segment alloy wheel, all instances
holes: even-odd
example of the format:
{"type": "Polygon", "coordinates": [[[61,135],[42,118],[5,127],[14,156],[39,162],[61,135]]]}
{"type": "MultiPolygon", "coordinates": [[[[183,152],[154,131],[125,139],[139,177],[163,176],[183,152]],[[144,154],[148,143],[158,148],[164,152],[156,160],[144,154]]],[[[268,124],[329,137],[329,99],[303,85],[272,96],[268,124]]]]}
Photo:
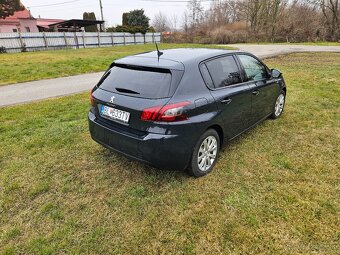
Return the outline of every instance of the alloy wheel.
{"type": "Polygon", "coordinates": [[[213,136],[208,136],[202,143],[200,146],[198,153],[198,166],[201,171],[208,171],[213,164],[216,158],[218,149],[217,139],[213,136]]]}
{"type": "Polygon", "coordinates": [[[285,96],[282,94],[280,94],[276,101],[275,106],[275,115],[276,117],[280,116],[281,112],[282,113],[284,106],[285,100],[285,96]]]}

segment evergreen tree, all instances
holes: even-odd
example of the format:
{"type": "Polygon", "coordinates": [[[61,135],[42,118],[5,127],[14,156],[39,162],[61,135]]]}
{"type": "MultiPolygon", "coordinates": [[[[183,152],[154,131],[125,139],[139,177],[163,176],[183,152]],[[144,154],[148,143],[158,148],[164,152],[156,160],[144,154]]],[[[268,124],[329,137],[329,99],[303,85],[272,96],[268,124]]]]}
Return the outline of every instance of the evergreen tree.
{"type": "Polygon", "coordinates": [[[139,32],[144,33],[148,30],[149,26],[149,21],[150,19],[144,14],[144,10],[142,9],[138,10],[134,10],[129,12],[128,17],[128,25],[132,27],[139,27],[141,28],[139,32]]]}
{"type": "MultiPolygon", "coordinates": [[[[83,15],[83,19],[86,20],[96,20],[96,17],[94,12],[84,12],[83,15]]],[[[85,31],[88,32],[98,32],[98,28],[97,25],[90,25],[92,26],[85,27],[85,31]]]]}
{"type": "Polygon", "coordinates": [[[124,26],[128,26],[128,17],[129,13],[123,13],[122,18],[122,25],[124,26]]]}

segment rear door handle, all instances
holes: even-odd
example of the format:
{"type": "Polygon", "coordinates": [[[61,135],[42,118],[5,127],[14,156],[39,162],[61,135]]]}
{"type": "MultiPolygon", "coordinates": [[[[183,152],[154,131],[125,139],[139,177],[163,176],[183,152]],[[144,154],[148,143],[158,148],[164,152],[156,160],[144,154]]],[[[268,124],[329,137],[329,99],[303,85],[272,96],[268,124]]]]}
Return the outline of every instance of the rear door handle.
{"type": "Polygon", "coordinates": [[[225,99],[224,99],[220,102],[223,104],[230,104],[232,100],[231,98],[227,98],[225,99]]]}
{"type": "Polygon", "coordinates": [[[259,90],[256,90],[252,92],[252,94],[257,96],[257,94],[258,96],[260,92],[259,91],[259,90]]]}

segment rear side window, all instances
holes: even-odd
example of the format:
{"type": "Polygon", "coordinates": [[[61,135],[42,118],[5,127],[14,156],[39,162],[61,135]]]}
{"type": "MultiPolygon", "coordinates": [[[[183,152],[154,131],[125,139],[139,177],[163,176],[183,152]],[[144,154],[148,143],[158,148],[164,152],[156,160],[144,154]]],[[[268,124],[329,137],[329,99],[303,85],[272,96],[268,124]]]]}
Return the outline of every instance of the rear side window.
{"type": "Polygon", "coordinates": [[[139,67],[113,66],[98,84],[99,87],[105,90],[117,93],[120,93],[137,97],[156,99],[159,98],[164,98],[169,96],[169,94],[171,83],[171,74],[170,70],[162,69],[154,69],[139,67]]]}
{"type": "Polygon", "coordinates": [[[209,71],[210,74],[214,84],[215,88],[219,88],[239,83],[241,82],[241,78],[239,69],[233,56],[227,56],[223,57],[206,62],[206,66],[209,71]]]}
{"type": "Polygon", "coordinates": [[[202,64],[200,67],[201,72],[203,76],[204,80],[208,86],[210,88],[214,88],[214,85],[208,70],[205,64],[202,64]]]}
{"type": "Polygon", "coordinates": [[[248,80],[253,81],[251,80],[255,81],[264,79],[268,78],[268,75],[266,67],[259,61],[253,57],[248,55],[238,55],[239,58],[244,68],[248,80]]]}

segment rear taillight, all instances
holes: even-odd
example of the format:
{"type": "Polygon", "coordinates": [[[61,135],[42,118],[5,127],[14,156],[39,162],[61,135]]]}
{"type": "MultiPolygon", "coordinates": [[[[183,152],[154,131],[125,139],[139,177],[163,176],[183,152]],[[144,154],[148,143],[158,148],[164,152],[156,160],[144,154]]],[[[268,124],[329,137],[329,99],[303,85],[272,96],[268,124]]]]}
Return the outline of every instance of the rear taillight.
{"type": "Polygon", "coordinates": [[[146,121],[162,121],[167,122],[182,121],[187,119],[187,115],[183,114],[184,107],[190,104],[190,102],[179,102],[181,103],[176,103],[163,106],[158,106],[144,109],[141,116],[141,120],[146,121]]]}
{"type": "Polygon", "coordinates": [[[93,94],[91,93],[93,93],[91,90],[90,95],[90,104],[93,106],[95,106],[94,97],[93,99],[93,94]]]}

